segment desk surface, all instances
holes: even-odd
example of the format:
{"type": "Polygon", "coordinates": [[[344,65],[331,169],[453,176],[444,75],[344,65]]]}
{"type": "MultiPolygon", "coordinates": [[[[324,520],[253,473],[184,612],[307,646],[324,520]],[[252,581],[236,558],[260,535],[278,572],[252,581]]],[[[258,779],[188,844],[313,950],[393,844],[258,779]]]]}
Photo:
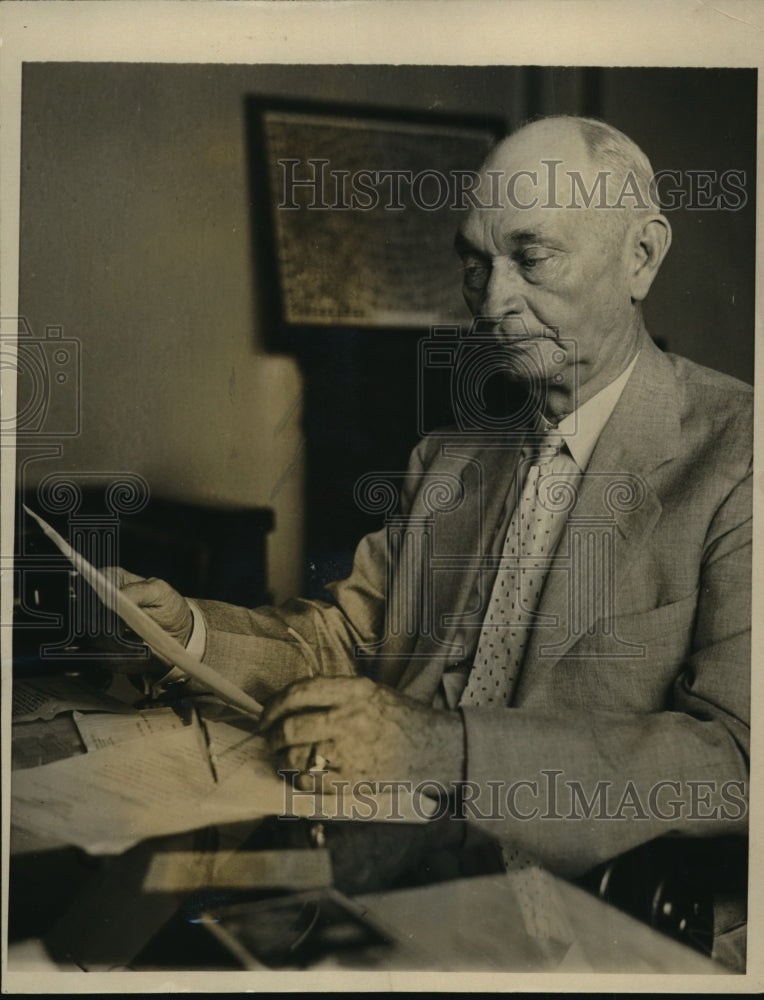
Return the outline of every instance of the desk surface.
{"type": "MultiPolygon", "coordinates": [[[[572,972],[576,971],[723,974],[728,970],[538,867],[492,875],[483,875],[356,897],[363,911],[388,932],[395,945],[367,954],[347,952],[344,957],[326,956],[310,968],[404,969],[572,972]]],[[[78,895],[58,926],[87,942],[90,929],[109,928],[110,936],[102,955],[78,957],[84,967],[95,969],[126,969],[140,949],[133,939],[137,927],[150,936],[158,931],[179,907],[183,899],[171,893],[161,898],[141,890],[146,870],[158,843],[144,842],[120,857],[111,858],[94,885],[78,895]]],[[[47,729],[57,753],[77,752],[63,737],[67,730],[61,719],[47,729]]],[[[205,849],[191,833],[161,843],[161,850],[205,849]]],[[[25,756],[35,752],[35,725],[17,732],[25,741],[25,756]]],[[[50,746],[41,747],[41,758],[50,760],[50,746]]],[[[23,886],[12,881],[12,892],[23,893],[23,886]]],[[[203,880],[188,890],[205,888],[203,880]]]]}
{"type": "Polygon", "coordinates": [[[358,901],[380,922],[395,929],[396,937],[406,942],[406,950],[379,959],[378,967],[404,968],[408,959],[418,958],[422,967],[446,970],[589,972],[719,974],[729,970],[540,868],[523,870],[359,897],[358,901]]]}

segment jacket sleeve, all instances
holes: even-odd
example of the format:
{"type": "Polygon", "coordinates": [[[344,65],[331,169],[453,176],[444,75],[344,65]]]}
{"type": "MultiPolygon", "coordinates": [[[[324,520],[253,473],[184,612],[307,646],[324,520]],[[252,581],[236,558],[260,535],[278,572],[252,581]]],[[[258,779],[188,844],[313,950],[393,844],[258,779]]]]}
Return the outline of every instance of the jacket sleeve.
{"type": "MultiPolygon", "coordinates": [[[[314,674],[345,675],[359,672],[358,646],[372,642],[382,634],[388,584],[388,541],[386,528],[364,537],[357,546],[349,578],[327,585],[328,601],[293,599],[277,607],[265,606],[252,610],[212,601],[195,600],[203,614],[207,633],[204,660],[258,700],[262,700],[294,680],[314,674]]],[[[408,510],[423,467],[422,451],[427,447],[424,441],[412,452],[399,502],[401,513],[408,510]]]]}
{"type": "Polygon", "coordinates": [[[691,650],[673,685],[669,710],[641,715],[614,711],[465,710],[468,796],[480,789],[464,809],[486,830],[534,854],[551,869],[567,875],[578,875],[600,862],[666,833],[694,836],[744,833],[747,828],[747,802],[750,686],[751,480],[750,474],[732,490],[716,512],[705,542],[691,650]]]}

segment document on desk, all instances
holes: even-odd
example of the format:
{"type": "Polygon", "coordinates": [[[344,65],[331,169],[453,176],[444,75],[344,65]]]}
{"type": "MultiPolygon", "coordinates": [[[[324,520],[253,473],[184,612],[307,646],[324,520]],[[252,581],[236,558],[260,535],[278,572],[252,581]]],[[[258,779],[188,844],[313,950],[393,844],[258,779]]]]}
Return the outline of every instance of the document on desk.
{"type": "Polygon", "coordinates": [[[428,817],[426,808],[400,796],[391,804],[386,795],[366,796],[358,802],[350,796],[310,794],[293,789],[276,771],[260,735],[221,721],[202,724],[195,713],[189,725],[107,715],[76,720],[88,735],[82,739],[94,749],[68,759],[11,773],[12,850],[28,842],[36,848],[73,845],[95,854],[118,854],[144,839],[205,827],[277,815],[290,815],[316,819],[387,819],[420,823],[428,817]]]}
{"type": "Polygon", "coordinates": [[[13,724],[41,720],[49,720],[62,713],[72,710],[123,713],[133,713],[132,707],[106,693],[97,691],[73,678],[62,677],[33,679],[22,681],[14,680],[12,692],[12,720],[13,724]]]}
{"type": "MultiPolygon", "coordinates": [[[[229,801],[224,785],[216,782],[198,720],[189,725],[157,731],[126,741],[118,739],[100,749],[43,766],[11,773],[12,837],[22,841],[25,834],[48,846],[74,845],[94,854],[118,854],[144,839],[197,828],[234,819],[267,815],[281,808],[284,798],[279,777],[271,770],[253,767],[250,785],[253,793],[245,809],[240,801],[229,801]]],[[[103,743],[103,725],[97,741],[103,743]]]]}
{"type": "Polygon", "coordinates": [[[125,716],[113,716],[91,713],[73,712],[73,719],[83,743],[88,751],[95,751],[159,733],[164,733],[181,729],[185,726],[179,715],[171,708],[157,708],[144,711],[137,711],[125,716]]]}

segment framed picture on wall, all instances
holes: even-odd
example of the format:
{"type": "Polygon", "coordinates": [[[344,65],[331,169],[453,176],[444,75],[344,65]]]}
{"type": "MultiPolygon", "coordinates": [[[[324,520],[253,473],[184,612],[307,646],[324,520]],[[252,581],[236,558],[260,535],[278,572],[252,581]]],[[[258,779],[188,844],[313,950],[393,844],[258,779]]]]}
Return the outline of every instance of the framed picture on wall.
{"type": "Polygon", "coordinates": [[[259,98],[248,102],[254,225],[261,246],[263,285],[280,325],[288,327],[334,326],[426,328],[435,323],[456,323],[465,314],[455,273],[459,263],[453,251],[453,235],[459,212],[467,210],[475,196],[484,201],[491,193],[477,190],[477,170],[489,149],[507,130],[504,121],[497,119],[414,114],[370,108],[269,102],[259,98]]]}

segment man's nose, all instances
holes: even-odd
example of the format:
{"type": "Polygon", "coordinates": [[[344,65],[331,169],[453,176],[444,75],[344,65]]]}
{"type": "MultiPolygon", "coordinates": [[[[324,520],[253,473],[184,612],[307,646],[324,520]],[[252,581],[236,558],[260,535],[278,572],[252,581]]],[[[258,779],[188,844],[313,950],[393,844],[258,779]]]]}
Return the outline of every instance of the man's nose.
{"type": "Polygon", "coordinates": [[[493,260],[491,272],[486,291],[484,310],[487,315],[498,318],[505,315],[522,313],[525,308],[524,285],[524,280],[515,262],[507,257],[498,257],[493,260]]]}

